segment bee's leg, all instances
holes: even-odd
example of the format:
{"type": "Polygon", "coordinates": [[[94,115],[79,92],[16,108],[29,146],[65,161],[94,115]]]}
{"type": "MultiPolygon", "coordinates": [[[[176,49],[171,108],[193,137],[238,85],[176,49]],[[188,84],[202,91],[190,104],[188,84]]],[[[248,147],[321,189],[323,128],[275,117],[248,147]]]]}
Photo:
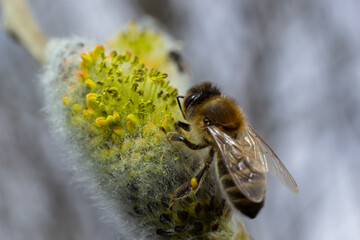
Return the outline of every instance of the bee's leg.
{"type": "Polygon", "coordinates": [[[171,141],[177,141],[182,142],[189,148],[193,150],[199,150],[208,147],[208,145],[197,145],[191,142],[181,135],[177,133],[172,132],[168,132],[170,133],[167,133],[167,138],[171,141]]]}
{"type": "Polygon", "coordinates": [[[166,132],[166,130],[165,129],[161,127],[160,129],[165,133],[169,141],[177,141],[182,142],[189,148],[193,150],[199,150],[208,147],[208,145],[197,145],[189,141],[184,137],[181,134],[173,132],[166,132]]]}
{"type": "Polygon", "coordinates": [[[202,168],[196,175],[195,177],[191,178],[192,179],[188,181],[183,184],[175,190],[170,200],[169,206],[169,210],[171,210],[173,205],[175,201],[179,199],[186,198],[192,191],[196,192],[199,188],[199,187],[202,182],[203,181],[201,181],[206,172],[209,167],[209,163],[206,163],[202,168]]]}
{"type": "Polygon", "coordinates": [[[183,129],[186,131],[190,131],[190,125],[186,123],[178,121],[175,124],[175,129],[177,132],[178,133],[172,132],[166,132],[166,130],[162,127],[159,129],[161,130],[165,133],[169,141],[177,141],[182,142],[189,148],[193,150],[199,150],[208,147],[208,145],[198,145],[191,142],[181,135],[182,133],[181,129],[183,129]]]}
{"type": "Polygon", "coordinates": [[[185,123],[180,121],[176,121],[178,122],[175,122],[175,128],[178,133],[181,133],[181,129],[182,129],[188,132],[190,131],[190,124],[185,123]]]}
{"type": "Polygon", "coordinates": [[[203,181],[203,177],[209,168],[213,158],[214,153],[213,148],[210,152],[209,158],[206,160],[204,165],[191,180],[188,181],[183,184],[175,190],[170,200],[169,206],[169,210],[171,210],[174,203],[174,201],[187,197],[192,191],[196,193],[199,188],[199,187],[203,181]]]}

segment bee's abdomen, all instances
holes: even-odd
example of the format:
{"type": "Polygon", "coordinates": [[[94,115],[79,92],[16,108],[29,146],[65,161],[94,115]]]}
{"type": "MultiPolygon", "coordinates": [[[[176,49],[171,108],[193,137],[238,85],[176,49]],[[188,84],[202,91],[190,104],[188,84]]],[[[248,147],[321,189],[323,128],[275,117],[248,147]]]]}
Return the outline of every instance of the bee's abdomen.
{"type": "Polygon", "coordinates": [[[217,162],[220,184],[222,185],[223,193],[226,194],[232,205],[237,209],[250,218],[255,218],[263,206],[264,204],[264,200],[258,203],[252,201],[248,199],[243,195],[235,184],[227,170],[225,165],[223,161],[221,159],[217,162]]]}

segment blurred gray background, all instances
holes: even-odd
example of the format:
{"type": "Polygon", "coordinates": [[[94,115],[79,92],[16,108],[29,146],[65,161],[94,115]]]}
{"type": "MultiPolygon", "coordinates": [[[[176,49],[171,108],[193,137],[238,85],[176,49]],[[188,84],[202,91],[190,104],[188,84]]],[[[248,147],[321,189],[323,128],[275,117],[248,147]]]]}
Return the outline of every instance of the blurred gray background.
{"type": "MultiPolygon", "coordinates": [[[[139,1],[92,0],[87,1],[57,0],[28,0],[30,7],[41,28],[48,37],[66,37],[78,35],[101,41],[109,38],[120,29],[131,19],[139,19],[145,15],[152,16],[161,22],[175,38],[183,40],[184,56],[193,72],[192,83],[208,80],[218,84],[227,95],[234,97],[244,109],[250,122],[275,151],[296,179],[300,189],[300,195],[294,195],[273,178],[269,178],[266,206],[255,220],[244,220],[247,229],[255,239],[287,240],[322,239],[332,240],[343,239],[360,239],[360,189],[359,185],[360,153],[360,2],[356,0],[316,1],[312,0],[184,1],[139,1]]],[[[60,156],[59,149],[51,137],[42,112],[43,99],[37,84],[40,67],[27,52],[0,28],[0,239],[8,240],[77,239],[128,239],[117,235],[117,227],[101,221],[101,214],[81,188],[73,183],[73,172],[69,171],[60,156]]]]}

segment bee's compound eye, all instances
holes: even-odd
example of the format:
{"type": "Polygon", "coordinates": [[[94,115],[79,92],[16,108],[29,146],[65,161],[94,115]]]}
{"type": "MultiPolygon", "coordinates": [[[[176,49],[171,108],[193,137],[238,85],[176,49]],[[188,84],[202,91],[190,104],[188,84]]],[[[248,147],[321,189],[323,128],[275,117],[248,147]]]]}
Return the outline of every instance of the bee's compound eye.
{"type": "Polygon", "coordinates": [[[205,118],[204,121],[205,125],[208,126],[212,125],[211,121],[209,119],[205,118]]]}

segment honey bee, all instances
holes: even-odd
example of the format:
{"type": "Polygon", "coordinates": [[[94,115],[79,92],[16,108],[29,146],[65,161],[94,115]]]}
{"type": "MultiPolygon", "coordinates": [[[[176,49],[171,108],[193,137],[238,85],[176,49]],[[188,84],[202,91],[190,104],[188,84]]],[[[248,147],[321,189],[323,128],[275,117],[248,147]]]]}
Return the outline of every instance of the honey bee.
{"type": "Polygon", "coordinates": [[[230,98],[222,94],[217,87],[208,82],[197,85],[188,90],[185,97],[178,96],[177,99],[179,106],[184,118],[188,123],[178,121],[175,124],[176,133],[172,132],[167,133],[167,138],[171,141],[178,141],[183,143],[189,148],[195,150],[210,148],[208,156],[204,161],[202,168],[196,173],[194,177],[176,189],[173,194],[170,201],[169,208],[171,209],[176,200],[187,197],[193,191],[197,191],[213,160],[216,159],[215,171],[224,199],[234,208],[251,218],[255,218],[258,213],[264,205],[266,186],[266,175],[268,171],[288,188],[295,193],[299,192],[296,182],[287,169],[271,149],[247,121],[241,108],[230,98]],[[183,130],[188,131],[193,142],[189,141],[183,134],[183,130]],[[183,98],[182,103],[178,98],[183,98]]]}

